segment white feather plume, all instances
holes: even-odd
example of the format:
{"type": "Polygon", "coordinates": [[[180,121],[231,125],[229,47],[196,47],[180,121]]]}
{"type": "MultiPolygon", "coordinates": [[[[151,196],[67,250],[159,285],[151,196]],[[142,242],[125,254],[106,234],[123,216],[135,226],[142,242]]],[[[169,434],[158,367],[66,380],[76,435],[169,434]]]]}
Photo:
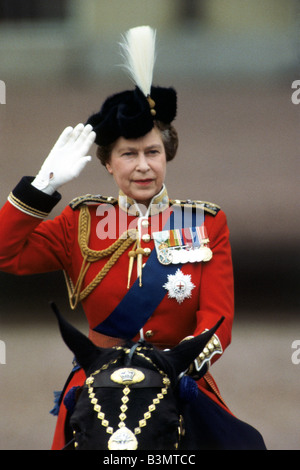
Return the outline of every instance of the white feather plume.
{"type": "Polygon", "coordinates": [[[143,93],[147,97],[150,93],[152,83],[155,60],[155,49],[156,31],[148,26],[140,26],[131,29],[126,32],[122,38],[124,40],[120,44],[121,48],[121,52],[125,60],[124,67],[129,73],[130,77],[143,93]]]}

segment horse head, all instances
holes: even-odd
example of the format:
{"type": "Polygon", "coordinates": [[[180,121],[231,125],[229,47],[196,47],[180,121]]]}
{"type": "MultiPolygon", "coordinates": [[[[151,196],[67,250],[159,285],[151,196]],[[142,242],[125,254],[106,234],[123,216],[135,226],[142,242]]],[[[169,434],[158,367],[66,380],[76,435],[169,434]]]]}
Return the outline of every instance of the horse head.
{"type": "Polygon", "coordinates": [[[156,450],[173,450],[179,446],[182,430],[182,425],[178,402],[178,386],[181,376],[193,361],[202,351],[221,323],[223,318],[210,330],[192,339],[180,343],[171,350],[162,351],[143,341],[136,343],[130,341],[122,345],[111,348],[98,348],[82,333],[65,320],[53,303],[52,307],[57,316],[62,337],[65,343],[74,354],[78,362],[87,374],[85,383],[77,395],[76,403],[70,419],[75,449],[104,450],[133,450],[137,449],[156,450]]]}

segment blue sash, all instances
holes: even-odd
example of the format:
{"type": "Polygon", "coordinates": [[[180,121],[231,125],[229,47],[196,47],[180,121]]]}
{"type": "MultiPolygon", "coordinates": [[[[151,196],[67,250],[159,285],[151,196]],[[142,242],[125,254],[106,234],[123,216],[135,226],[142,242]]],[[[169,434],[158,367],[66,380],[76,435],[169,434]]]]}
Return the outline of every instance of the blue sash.
{"type": "MultiPolygon", "coordinates": [[[[125,339],[131,339],[135,337],[151,316],[166,294],[166,290],[163,286],[167,280],[168,274],[174,274],[183,265],[177,264],[163,265],[159,263],[155,249],[154,249],[143,269],[143,284],[140,288],[138,278],[136,281],[111,314],[101,323],[92,330],[108,336],[125,339]]],[[[204,211],[200,208],[195,209],[177,206],[173,206],[172,211],[164,229],[169,230],[180,228],[201,226],[204,220],[204,211]]]]}

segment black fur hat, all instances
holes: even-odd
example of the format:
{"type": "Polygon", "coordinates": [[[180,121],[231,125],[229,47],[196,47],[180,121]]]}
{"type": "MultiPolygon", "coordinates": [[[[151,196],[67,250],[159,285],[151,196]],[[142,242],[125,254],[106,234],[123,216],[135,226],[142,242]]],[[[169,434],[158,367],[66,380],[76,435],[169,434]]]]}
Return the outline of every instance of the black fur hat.
{"type": "Polygon", "coordinates": [[[99,112],[89,117],[87,124],[92,125],[96,135],[95,142],[99,145],[109,145],[121,136],[128,139],[141,137],[147,134],[154,126],[155,119],[169,125],[175,118],[177,109],[177,98],[176,91],[172,88],[152,87],[153,70],[155,59],[155,40],[156,32],[147,25],[129,29],[123,38],[123,43],[120,43],[125,61],[124,65],[136,86],[134,90],[120,92],[106,99],[99,112]]]}
{"type": "Polygon", "coordinates": [[[96,135],[95,143],[99,145],[107,145],[113,142],[121,136],[128,139],[133,138],[137,138],[146,135],[154,126],[154,120],[160,121],[166,124],[170,124],[176,116],[177,106],[177,98],[176,91],[172,88],[152,87],[151,88],[151,100],[145,96],[137,86],[134,90],[121,92],[110,97],[103,104],[99,112],[89,117],[87,124],[92,125],[96,135]]]}

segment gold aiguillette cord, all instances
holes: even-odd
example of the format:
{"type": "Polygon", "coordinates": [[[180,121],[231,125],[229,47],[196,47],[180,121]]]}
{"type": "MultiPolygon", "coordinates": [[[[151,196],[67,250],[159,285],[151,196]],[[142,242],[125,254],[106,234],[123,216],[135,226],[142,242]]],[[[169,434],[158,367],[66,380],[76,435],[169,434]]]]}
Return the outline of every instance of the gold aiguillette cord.
{"type": "Polygon", "coordinates": [[[139,286],[142,287],[142,271],[143,255],[145,254],[144,249],[140,247],[140,241],[138,240],[135,244],[132,250],[128,253],[129,259],[128,278],[127,289],[129,289],[132,272],[133,269],[134,259],[137,258],[137,270],[139,281],[139,286]]]}
{"type": "Polygon", "coordinates": [[[69,276],[64,272],[66,282],[69,296],[70,308],[75,309],[79,302],[86,298],[97,286],[120,257],[134,242],[136,238],[136,231],[130,229],[125,232],[110,246],[103,250],[98,251],[89,248],[88,244],[89,240],[91,223],[89,211],[87,207],[83,206],[80,211],[79,221],[78,240],[83,258],[82,264],[78,278],[74,286],[69,276]],[[91,264],[106,257],[109,258],[103,267],[91,282],[83,290],[82,287],[85,276],[91,264]]]}
{"type": "Polygon", "coordinates": [[[135,243],[132,250],[128,252],[129,259],[128,276],[127,290],[130,286],[130,282],[133,268],[134,260],[135,256],[136,258],[136,250],[137,242],[135,242],[135,243]]]}

